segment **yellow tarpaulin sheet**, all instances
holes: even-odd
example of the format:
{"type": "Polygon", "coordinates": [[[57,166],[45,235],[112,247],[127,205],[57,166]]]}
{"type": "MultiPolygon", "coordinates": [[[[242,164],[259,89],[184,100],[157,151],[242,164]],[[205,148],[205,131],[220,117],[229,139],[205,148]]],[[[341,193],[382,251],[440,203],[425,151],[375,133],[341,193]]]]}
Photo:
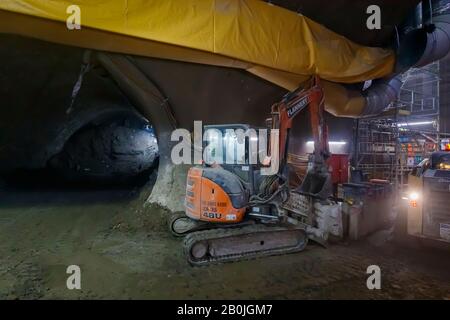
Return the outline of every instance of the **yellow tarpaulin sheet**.
{"type": "Polygon", "coordinates": [[[81,26],[115,33],[216,54],[245,62],[255,66],[255,74],[266,68],[299,76],[317,74],[323,79],[344,83],[352,83],[382,77],[392,72],[395,58],[392,51],[380,48],[371,48],[358,45],[303,16],[282,8],[257,0],[73,0],[69,1],[51,0],[0,0],[0,9],[57,21],[65,23],[70,14],[66,9],[71,5],[79,5],[81,12],[81,26]]]}

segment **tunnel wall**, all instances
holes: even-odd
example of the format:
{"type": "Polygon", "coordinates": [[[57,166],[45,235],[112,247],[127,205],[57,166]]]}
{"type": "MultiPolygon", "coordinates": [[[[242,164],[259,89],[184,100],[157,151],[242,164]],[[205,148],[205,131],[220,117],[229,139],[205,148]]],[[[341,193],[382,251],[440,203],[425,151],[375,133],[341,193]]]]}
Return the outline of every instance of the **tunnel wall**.
{"type": "Polygon", "coordinates": [[[79,94],[76,98],[71,112],[67,112],[71,103],[71,93],[79,75],[83,54],[83,49],[70,47],[9,35],[0,35],[0,58],[3,63],[0,64],[0,95],[2,99],[0,111],[0,172],[9,172],[18,168],[35,169],[45,167],[49,159],[62,150],[67,140],[78,130],[87,124],[113,116],[128,116],[135,111],[129,101],[117,88],[113,81],[99,70],[93,70],[85,75],[79,94]]]}

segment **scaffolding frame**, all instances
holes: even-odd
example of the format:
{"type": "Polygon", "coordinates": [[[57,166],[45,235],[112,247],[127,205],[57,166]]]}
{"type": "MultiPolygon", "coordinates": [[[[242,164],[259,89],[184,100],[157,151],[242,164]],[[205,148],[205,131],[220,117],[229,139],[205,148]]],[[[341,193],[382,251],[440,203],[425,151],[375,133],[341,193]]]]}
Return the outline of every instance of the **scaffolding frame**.
{"type": "Polygon", "coordinates": [[[395,170],[399,151],[397,146],[398,134],[397,122],[390,116],[380,116],[355,120],[354,141],[354,147],[353,168],[360,170],[365,177],[371,179],[381,179],[394,181],[397,174],[395,170]]]}
{"type": "Polygon", "coordinates": [[[413,68],[401,75],[403,83],[398,99],[380,116],[365,118],[355,120],[352,166],[361,172],[369,178],[385,179],[394,183],[397,190],[401,192],[407,182],[407,176],[414,167],[418,164],[419,160],[428,157],[432,151],[430,145],[434,143],[434,150],[438,149],[442,137],[450,138],[450,134],[441,133],[439,129],[440,114],[439,95],[440,78],[439,73],[439,63],[438,61],[421,68],[413,68]]]}

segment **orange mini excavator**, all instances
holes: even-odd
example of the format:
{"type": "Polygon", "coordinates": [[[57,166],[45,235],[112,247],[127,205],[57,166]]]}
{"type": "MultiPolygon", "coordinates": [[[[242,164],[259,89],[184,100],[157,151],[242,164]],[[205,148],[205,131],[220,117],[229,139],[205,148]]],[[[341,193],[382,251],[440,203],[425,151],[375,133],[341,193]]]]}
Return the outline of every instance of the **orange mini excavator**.
{"type": "MultiPolygon", "coordinates": [[[[279,148],[279,164],[277,172],[268,175],[263,173],[269,163],[252,164],[250,152],[246,151],[233,162],[225,161],[225,157],[236,156],[239,140],[232,133],[238,131],[245,132],[243,145],[247,147],[258,138],[248,133],[253,129],[248,125],[241,124],[204,126],[205,136],[210,132],[218,133],[214,138],[223,140],[218,146],[224,150],[222,165],[204,164],[189,169],[187,180],[185,202],[185,213],[174,214],[168,223],[172,233],[178,236],[184,236],[184,251],[189,262],[193,265],[204,265],[210,263],[232,261],[264,256],[302,251],[306,247],[312,224],[313,202],[325,199],[331,195],[331,180],[325,161],[329,154],[327,136],[327,129],[324,123],[324,98],[318,77],[313,77],[306,88],[300,88],[285,95],[281,102],[272,105],[271,117],[267,122],[272,135],[278,135],[279,148]],[[290,130],[292,126],[293,118],[308,108],[310,116],[315,145],[312,164],[300,186],[294,189],[289,188],[287,157],[290,130]]],[[[217,159],[222,153],[208,145],[205,150],[204,156],[217,159]]],[[[265,143],[267,150],[271,149],[273,155],[265,158],[277,162],[275,148],[272,144],[265,143]]],[[[215,139],[205,139],[211,141],[215,139]]]]}

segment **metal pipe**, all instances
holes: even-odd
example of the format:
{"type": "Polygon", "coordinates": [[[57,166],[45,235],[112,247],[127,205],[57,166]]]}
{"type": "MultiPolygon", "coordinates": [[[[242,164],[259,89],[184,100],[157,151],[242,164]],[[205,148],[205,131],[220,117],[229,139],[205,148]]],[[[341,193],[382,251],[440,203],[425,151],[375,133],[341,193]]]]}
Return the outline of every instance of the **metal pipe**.
{"type": "Polygon", "coordinates": [[[400,74],[396,76],[391,78],[380,79],[374,82],[371,87],[362,93],[365,99],[366,104],[362,114],[362,116],[367,116],[379,114],[383,110],[396,100],[400,91],[402,84],[403,84],[400,78],[400,74]]]}
{"type": "Polygon", "coordinates": [[[424,28],[422,32],[425,32],[424,37],[426,37],[426,43],[424,48],[423,53],[419,60],[412,67],[421,67],[426,65],[432,62],[440,59],[446,56],[450,50],[450,13],[445,15],[441,15],[434,17],[433,23],[424,28]]]}
{"type": "Polygon", "coordinates": [[[403,39],[398,50],[396,72],[391,76],[387,78],[377,80],[366,90],[362,92],[365,102],[365,106],[362,112],[361,116],[377,115],[392,104],[398,97],[402,84],[400,73],[412,67],[422,67],[430,63],[445,57],[450,51],[450,6],[442,6],[442,1],[437,0],[430,2],[430,8],[434,8],[434,12],[430,12],[430,19],[424,24],[422,28],[410,31],[403,39]]]}

